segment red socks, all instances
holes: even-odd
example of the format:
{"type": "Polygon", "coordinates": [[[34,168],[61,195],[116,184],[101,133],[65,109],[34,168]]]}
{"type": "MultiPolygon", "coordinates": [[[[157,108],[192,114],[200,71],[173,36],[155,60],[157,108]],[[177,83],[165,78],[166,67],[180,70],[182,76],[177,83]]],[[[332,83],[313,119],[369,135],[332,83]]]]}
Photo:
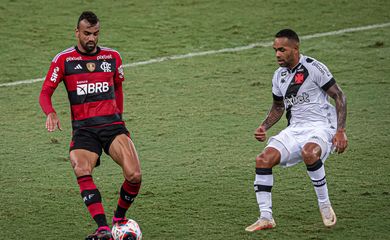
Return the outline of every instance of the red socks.
{"type": "Polygon", "coordinates": [[[126,212],[133,202],[138,194],[141,185],[140,181],[139,183],[132,183],[126,180],[125,180],[121,187],[120,196],[118,203],[117,209],[115,213],[115,217],[118,218],[124,218],[126,212]]]}
{"type": "Polygon", "coordinates": [[[83,200],[86,205],[91,216],[95,221],[98,225],[100,227],[104,226],[108,226],[103,206],[101,202],[102,201],[101,196],[99,191],[94,183],[91,175],[85,175],[87,176],[82,176],[77,178],[77,182],[78,182],[80,188],[80,192],[83,200]]]}

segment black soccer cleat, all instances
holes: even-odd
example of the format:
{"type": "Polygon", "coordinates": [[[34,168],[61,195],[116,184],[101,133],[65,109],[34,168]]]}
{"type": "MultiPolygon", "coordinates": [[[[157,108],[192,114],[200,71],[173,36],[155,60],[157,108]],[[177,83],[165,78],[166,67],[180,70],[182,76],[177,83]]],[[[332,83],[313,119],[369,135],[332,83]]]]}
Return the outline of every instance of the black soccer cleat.
{"type": "Polygon", "coordinates": [[[110,240],[112,239],[112,235],[111,232],[107,226],[107,229],[98,229],[93,233],[89,235],[84,239],[86,240],[110,240]]]}

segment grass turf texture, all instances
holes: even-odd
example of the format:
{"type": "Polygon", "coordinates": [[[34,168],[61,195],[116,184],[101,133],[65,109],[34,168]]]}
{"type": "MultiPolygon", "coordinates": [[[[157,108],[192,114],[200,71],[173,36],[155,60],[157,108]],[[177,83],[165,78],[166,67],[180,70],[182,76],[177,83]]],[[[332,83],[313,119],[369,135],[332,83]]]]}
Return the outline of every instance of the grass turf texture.
{"type": "MultiPolygon", "coordinates": [[[[274,168],[275,184],[273,190],[274,215],[278,226],[274,230],[256,233],[245,233],[244,228],[256,220],[258,209],[253,191],[254,159],[266,144],[254,141],[253,132],[265,115],[271,103],[271,78],[276,66],[273,50],[269,48],[258,48],[246,51],[185,59],[125,69],[125,119],[131,132],[142,162],[143,184],[140,195],[127,215],[140,223],[145,239],[312,239],[388,239],[390,219],[389,134],[390,46],[390,27],[302,41],[301,52],[325,62],[348,97],[348,114],[347,129],[350,145],[346,154],[331,156],[326,163],[329,192],[339,221],[334,229],[324,229],[316,204],[315,195],[303,164],[288,169],[274,168]]],[[[95,11],[102,21],[100,44],[120,50],[125,64],[164,56],[246,45],[257,41],[272,41],[274,35],[280,28],[292,27],[301,35],[305,35],[379,23],[390,22],[389,1],[329,1],[322,3],[315,1],[184,1],[110,2],[42,1],[26,2],[16,1],[2,1],[0,8],[0,39],[3,46],[0,62],[2,69],[1,83],[41,77],[45,75],[51,60],[56,53],[74,44],[73,30],[80,12],[86,8],[95,11]]],[[[3,235],[10,239],[19,239],[27,234],[31,239],[82,239],[95,228],[80,197],[76,181],[68,161],[68,145],[70,138],[69,106],[64,88],[60,85],[53,97],[54,105],[60,116],[64,131],[48,134],[43,127],[45,119],[37,102],[41,82],[27,85],[0,88],[0,171],[0,226],[3,235]]],[[[122,178],[119,168],[105,155],[100,166],[94,173],[95,182],[100,189],[109,220],[115,207],[122,178]]],[[[284,119],[268,132],[275,134],[287,124],[284,119]]]]}

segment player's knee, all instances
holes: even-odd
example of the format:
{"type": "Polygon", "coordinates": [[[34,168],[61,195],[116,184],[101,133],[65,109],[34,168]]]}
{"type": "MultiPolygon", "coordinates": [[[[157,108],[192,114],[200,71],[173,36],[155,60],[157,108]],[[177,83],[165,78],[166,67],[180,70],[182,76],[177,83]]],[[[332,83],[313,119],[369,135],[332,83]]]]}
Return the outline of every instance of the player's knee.
{"type": "Polygon", "coordinates": [[[76,160],[78,159],[72,159],[71,157],[71,165],[73,169],[76,176],[81,176],[90,175],[92,174],[92,170],[90,166],[84,162],[80,161],[76,160]]]}
{"type": "Polygon", "coordinates": [[[264,152],[260,154],[256,157],[256,167],[259,168],[271,168],[275,165],[274,164],[271,157],[267,156],[264,152]]]}
{"type": "Polygon", "coordinates": [[[301,152],[302,157],[306,165],[310,165],[317,161],[320,157],[318,152],[313,149],[309,148],[303,148],[301,152]]]}
{"type": "Polygon", "coordinates": [[[76,176],[80,176],[91,175],[93,170],[88,167],[77,164],[76,163],[73,167],[74,172],[76,176]]]}
{"type": "Polygon", "coordinates": [[[142,181],[142,175],[141,171],[130,171],[132,172],[128,172],[124,173],[124,176],[126,180],[133,183],[137,183],[142,181]]]}
{"type": "Polygon", "coordinates": [[[263,152],[256,157],[256,168],[271,168],[276,165],[279,164],[281,156],[280,152],[276,149],[272,148],[265,148],[263,152]]]}

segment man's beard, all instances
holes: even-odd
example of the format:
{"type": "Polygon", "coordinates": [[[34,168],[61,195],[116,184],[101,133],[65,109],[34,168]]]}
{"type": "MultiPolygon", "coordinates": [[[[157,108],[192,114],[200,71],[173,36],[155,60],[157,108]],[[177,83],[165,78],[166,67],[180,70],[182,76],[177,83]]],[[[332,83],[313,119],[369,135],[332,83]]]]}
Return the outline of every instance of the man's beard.
{"type": "Polygon", "coordinates": [[[90,53],[95,50],[96,46],[96,43],[91,41],[87,42],[86,45],[85,43],[83,47],[87,53],[90,53]]]}

